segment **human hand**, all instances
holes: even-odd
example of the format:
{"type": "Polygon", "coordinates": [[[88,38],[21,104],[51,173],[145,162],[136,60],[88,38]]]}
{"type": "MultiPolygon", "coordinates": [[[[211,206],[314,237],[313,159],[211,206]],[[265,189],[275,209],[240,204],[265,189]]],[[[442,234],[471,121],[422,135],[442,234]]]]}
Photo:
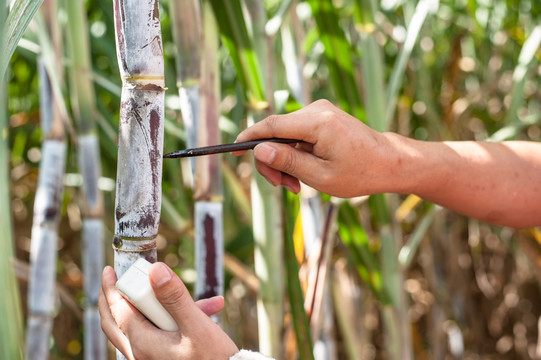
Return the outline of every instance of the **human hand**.
{"type": "MultiPolygon", "coordinates": [[[[348,197],[378,193],[388,191],[389,179],[393,171],[393,162],[397,153],[389,137],[394,135],[378,132],[370,128],[357,119],[342,111],[326,100],[319,100],[298,111],[288,114],[271,116],[246,129],[237,136],[237,142],[273,137],[298,139],[304,141],[294,146],[268,142],[257,145],[254,149],[255,164],[258,171],[274,186],[282,185],[296,194],[300,191],[299,180],[320,191],[339,197],[348,197]]],[[[243,152],[236,152],[232,155],[239,155],[243,152]]]]}
{"type": "Polygon", "coordinates": [[[179,330],[174,332],[164,331],[156,327],[125,299],[115,287],[116,276],[112,267],[106,267],[103,272],[99,306],[103,331],[115,347],[122,352],[127,359],[181,359],[185,360],[196,359],[227,359],[238,352],[238,348],[222,329],[208,317],[222,310],[224,302],[222,297],[215,297],[194,302],[185,286],[177,275],[163,263],[156,263],[149,268],[149,279],[157,299],[176,321],[179,330]]]}

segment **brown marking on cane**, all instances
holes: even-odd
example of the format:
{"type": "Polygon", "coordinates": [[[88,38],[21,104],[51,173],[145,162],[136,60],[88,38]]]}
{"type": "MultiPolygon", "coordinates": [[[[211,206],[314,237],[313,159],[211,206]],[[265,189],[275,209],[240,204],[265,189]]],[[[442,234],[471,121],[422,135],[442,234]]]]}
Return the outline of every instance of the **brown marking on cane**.
{"type": "MultiPolygon", "coordinates": [[[[55,176],[56,179],[53,188],[52,198],[51,201],[51,205],[44,209],[44,221],[48,222],[51,221],[56,221],[59,215],[60,199],[61,188],[57,185],[61,183],[61,179],[55,176]]],[[[56,160],[53,160],[54,163],[58,163],[62,160],[57,156],[55,156],[56,160]]]]}
{"type": "Polygon", "coordinates": [[[207,214],[203,222],[204,234],[204,242],[206,249],[205,267],[206,281],[203,293],[198,296],[198,299],[209,298],[218,295],[218,279],[216,275],[216,242],[214,238],[214,233],[215,221],[211,216],[207,214]]]}
{"type": "Polygon", "coordinates": [[[149,143],[148,138],[144,124],[141,116],[138,111],[140,106],[138,105],[136,100],[132,98],[130,98],[129,103],[129,107],[133,116],[137,122],[145,140],[148,149],[151,150],[151,146],[149,143]]]}
{"type": "Polygon", "coordinates": [[[154,242],[150,243],[147,243],[142,245],[137,248],[139,248],[138,250],[142,252],[149,251],[151,251],[155,249],[156,247],[156,243],[154,242]]]}
{"type": "Polygon", "coordinates": [[[148,209],[148,208],[142,211],[144,212],[140,215],[137,227],[141,229],[154,228],[156,215],[153,208],[148,209]]]}
{"type": "Polygon", "coordinates": [[[156,109],[152,109],[150,113],[150,140],[152,144],[152,147],[149,152],[152,175],[152,180],[153,186],[157,187],[161,179],[159,175],[160,169],[161,151],[160,151],[158,142],[160,134],[160,129],[161,117],[159,113],[156,109]]]}

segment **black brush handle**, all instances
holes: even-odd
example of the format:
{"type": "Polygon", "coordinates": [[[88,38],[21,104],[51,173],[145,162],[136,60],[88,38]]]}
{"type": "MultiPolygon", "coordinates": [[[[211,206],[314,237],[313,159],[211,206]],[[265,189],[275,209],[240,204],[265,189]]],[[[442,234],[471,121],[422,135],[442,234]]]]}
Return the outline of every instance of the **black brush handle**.
{"type": "Polygon", "coordinates": [[[272,138],[266,139],[261,139],[243,142],[226,144],[217,145],[202,147],[181,150],[169,153],[164,155],[163,158],[178,158],[198,156],[239,151],[247,150],[252,149],[257,145],[264,142],[269,142],[286,143],[284,144],[303,142],[296,139],[272,138]]]}

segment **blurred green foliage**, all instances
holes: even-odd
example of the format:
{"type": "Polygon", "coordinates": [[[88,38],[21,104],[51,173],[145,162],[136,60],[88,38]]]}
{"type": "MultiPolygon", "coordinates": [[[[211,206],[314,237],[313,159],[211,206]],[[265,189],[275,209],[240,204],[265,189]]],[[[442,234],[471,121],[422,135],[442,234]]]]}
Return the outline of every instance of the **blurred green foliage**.
{"type": "MultiPolygon", "coordinates": [[[[512,126],[512,138],[536,141],[541,140],[541,51],[539,47],[529,65],[517,113],[509,115],[514,73],[523,44],[541,22],[541,2],[524,0],[442,0],[427,18],[404,71],[391,130],[421,140],[486,140],[503,127],[512,126]]],[[[463,330],[467,354],[485,354],[494,358],[527,358],[536,340],[535,325],[530,322],[541,315],[539,282],[533,274],[539,274],[539,267],[533,260],[540,254],[539,245],[524,233],[482,225],[484,257],[476,258],[467,241],[470,224],[466,219],[447,212],[437,217],[428,232],[431,236],[430,244],[420,246],[418,255],[409,269],[405,269],[405,284],[418,284],[433,300],[429,305],[406,285],[407,296],[412,304],[412,322],[416,339],[415,354],[428,356],[436,347],[431,331],[442,334],[443,330],[431,328],[430,317],[438,302],[445,319],[456,321],[463,330]],[[507,318],[495,313],[511,289],[523,297],[529,311],[510,311],[507,318]],[[515,339],[517,323],[527,328],[527,350],[503,348],[500,342],[505,336],[515,339]],[[483,295],[474,274],[480,265],[491,276],[496,293],[492,298],[483,295]],[[426,258],[438,250],[449,251],[445,264],[428,266],[426,258]],[[462,287],[452,282],[452,277],[467,273],[462,287]],[[456,265],[465,255],[473,265],[465,269],[456,265]],[[504,262],[507,275],[497,271],[496,261],[504,262]],[[446,242],[457,244],[457,253],[451,253],[446,242]],[[515,263],[529,257],[532,262],[522,266],[515,263]],[[488,323],[499,315],[500,327],[488,323]],[[500,239],[497,246],[490,242],[493,237],[500,239]],[[480,319],[467,318],[477,312],[480,319]]],[[[409,22],[417,5],[416,1],[385,0],[381,2],[370,29],[360,29],[355,17],[357,0],[292,2],[300,23],[297,38],[305,60],[302,69],[312,99],[327,98],[366,121],[366,91],[360,85],[363,79],[360,31],[372,31],[381,52],[384,81],[388,81],[403,46],[409,22]],[[328,33],[318,33],[318,25],[332,19],[328,33]],[[341,81],[341,71],[346,71],[347,79],[341,88],[335,85],[341,81]],[[312,13],[310,6],[321,6],[321,12],[312,13]],[[339,44],[329,51],[333,38],[339,44]],[[337,63],[328,61],[334,56],[337,63]]],[[[12,210],[18,259],[26,261],[41,141],[36,54],[39,50],[35,26],[31,23],[9,64],[8,101],[12,210]]],[[[97,106],[101,115],[99,127],[108,240],[112,238],[116,165],[116,142],[121,82],[116,60],[112,7],[109,1],[88,0],[87,5],[97,106]]],[[[164,208],[159,243],[159,258],[176,268],[190,286],[190,272],[193,268],[192,192],[188,173],[179,162],[168,161],[164,166],[163,178],[164,208]]],[[[388,303],[376,254],[381,250],[376,230],[381,225],[365,203],[348,203],[341,207],[340,235],[343,243],[337,245],[336,256],[347,257],[353,267],[358,269],[360,287],[365,297],[388,303]]],[[[250,214],[246,211],[252,170],[247,157],[235,158],[225,154],[224,160],[231,174],[224,186],[224,215],[226,250],[250,269],[253,263],[253,246],[250,214]]],[[[79,188],[77,176],[67,177],[58,272],[59,282],[77,299],[81,299],[78,213],[75,205],[79,188]]],[[[168,11],[169,0],[163,0],[160,5],[166,80],[166,116],[165,153],[185,147],[176,84],[175,54],[168,11]]],[[[230,53],[224,46],[220,49],[221,69],[223,142],[232,142],[239,131],[246,126],[247,99],[230,53]]],[[[74,311],[61,306],[54,333],[55,341],[52,352],[53,358],[80,358],[81,325],[74,311]]],[[[286,91],[286,99],[276,112],[288,112],[302,107],[289,90],[283,63],[278,55],[284,46],[279,35],[273,37],[275,91],[286,91]]],[[[407,218],[396,225],[407,239],[428,209],[428,205],[412,209],[407,218]]],[[[72,145],[67,164],[67,174],[78,174],[77,160],[72,145]]],[[[382,349],[381,330],[376,326],[368,336],[378,351],[382,349]]],[[[236,339],[241,346],[254,347],[248,327],[236,339]]],[[[265,1],[269,18],[276,14],[282,1],[265,1]]],[[[235,289],[235,277],[228,273],[227,290],[235,289]]],[[[404,198],[396,197],[390,207],[392,214],[404,198]]],[[[235,319],[234,326],[253,325],[250,321],[235,319]]],[[[251,306],[255,295],[251,294],[243,299],[251,306]]],[[[299,198],[289,196],[286,201],[294,204],[299,198]]],[[[290,212],[290,225],[297,212],[290,212]]],[[[109,260],[111,264],[112,252],[107,245],[109,260]]]]}

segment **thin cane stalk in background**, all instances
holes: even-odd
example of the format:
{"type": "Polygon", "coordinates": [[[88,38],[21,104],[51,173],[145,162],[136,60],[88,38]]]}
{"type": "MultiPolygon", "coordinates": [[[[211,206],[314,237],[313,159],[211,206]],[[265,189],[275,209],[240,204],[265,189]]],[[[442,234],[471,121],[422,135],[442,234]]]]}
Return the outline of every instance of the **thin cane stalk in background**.
{"type": "MultiPolygon", "coordinates": [[[[0,228],[4,230],[4,235],[0,242],[0,286],[5,290],[0,300],[0,316],[3,320],[0,329],[0,357],[7,359],[23,359],[23,324],[19,292],[13,268],[14,250],[11,211],[11,203],[9,183],[10,166],[8,144],[8,123],[6,107],[7,103],[7,87],[2,72],[0,78],[0,163],[2,167],[0,174],[0,208],[4,209],[0,215],[0,228]]],[[[1,34],[6,34],[5,28],[8,9],[6,3],[2,1],[0,5],[0,29],[4,29],[1,34]]],[[[3,52],[0,55],[0,64],[8,63],[8,55],[3,52]]],[[[0,39],[0,48],[5,49],[5,39],[2,35],[0,39]]]]}
{"type": "MultiPolygon", "coordinates": [[[[64,124],[65,120],[61,116],[57,105],[59,100],[53,96],[48,74],[43,63],[40,67],[41,85],[40,89],[41,121],[43,135],[42,152],[37,190],[34,205],[30,259],[31,271],[28,287],[28,311],[26,341],[26,359],[42,359],[48,357],[50,338],[54,314],[58,228],[61,215],[61,202],[63,190],[63,178],[65,169],[66,147],[64,124]]],[[[42,8],[44,17],[53,45],[56,56],[57,74],[62,80],[60,37],[60,31],[56,17],[57,9],[55,1],[46,0],[42,8]]]]}
{"type": "MultiPolygon", "coordinates": [[[[334,314],[330,287],[326,285],[326,276],[322,277],[317,276],[321,272],[327,274],[330,262],[328,258],[325,259],[325,271],[320,268],[324,256],[330,256],[330,247],[333,241],[325,241],[330,237],[334,238],[334,226],[336,222],[336,216],[324,216],[323,206],[320,193],[306,185],[301,184],[299,219],[302,225],[302,245],[304,249],[304,264],[308,277],[308,283],[306,291],[305,310],[310,316],[312,338],[315,344],[313,354],[316,360],[324,359],[331,360],[336,358],[336,344],[334,330],[334,314]],[[309,299],[309,293],[317,288],[318,298],[309,299]],[[312,306],[315,300],[318,304],[315,312],[312,306]],[[319,311],[322,307],[326,307],[324,311],[319,311]]],[[[301,50],[301,45],[304,39],[303,32],[296,10],[297,1],[284,1],[277,14],[267,24],[267,34],[269,26],[273,20],[284,16],[287,12],[287,17],[281,20],[280,33],[280,39],[282,43],[282,59],[286,71],[287,81],[292,95],[303,106],[307,105],[311,98],[309,83],[304,75],[303,70],[306,65],[306,56],[301,50]]],[[[334,205],[329,206],[334,209],[334,205]]]]}
{"type": "MultiPolygon", "coordinates": [[[[198,157],[196,161],[194,196],[195,200],[195,233],[197,281],[195,287],[195,297],[199,299],[224,294],[223,261],[223,213],[221,167],[221,155],[198,157]]],[[[221,139],[218,121],[220,116],[219,109],[220,97],[219,82],[220,76],[218,58],[219,33],[216,21],[209,1],[205,0],[202,5],[203,43],[202,50],[200,114],[198,130],[198,146],[218,145],[221,139]]]]}
{"type": "MultiPolygon", "coordinates": [[[[409,327],[407,326],[409,322],[401,284],[403,275],[397,265],[398,245],[395,238],[390,220],[388,204],[383,194],[377,194],[370,197],[373,217],[378,225],[381,239],[380,262],[382,278],[386,279],[383,283],[385,293],[389,295],[390,303],[383,305],[382,309],[387,338],[386,342],[390,359],[411,359],[412,355],[409,327]]],[[[381,55],[381,50],[377,43],[374,35],[375,25],[374,20],[376,11],[374,2],[366,0],[360,2],[358,8],[360,13],[362,61],[363,81],[365,92],[366,119],[368,124],[373,128],[379,131],[383,131],[387,129],[385,113],[386,106],[385,91],[381,55]]]]}
{"type": "Polygon", "coordinates": [[[91,66],[88,24],[83,0],[69,0],[65,2],[68,18],[68,37],[71,62],[70,73],[72,101],[78,136],[78,152],[79,168],[83,178],[82,197],[80,204],[83,218],[82,231],[82,255],[84,279],[84,290],[86,298],[85,311],[84,334],[85,338],[84,345],[86,359],[104,359],[106,355],[106,344],[104,335],[101,329],[98,307],[98,301],[101,284],[101,275],[104,264],[103,196],[98,187],[98,181],[101,175],[101,166],[98,136],[96,122],[97,109],[95,105],[94,88],[91,76],[91,66]]]}
{"type": "MultiPolygon", "coordinates": [[[[186,148],[193,148],[197,146],[198,140],[198,130],[201,66],[200,50],[201,44],[201,23],[200,2],[197,0],[172,0],[170,3],[170,8],[172,23],[173,37],[175,44],[176,52],[177,86],[179,90],[180,106],[185,132],[186,130],[186,148]]],[[[191,157],[192,175],[195,175],[195,167],[196,159],[191,157]]]]}
{"type": "MultiPolygon", "coordinates": [[[[354,54],[355,52],[345,35],[339,24],[337,10],[329,3],[310,1],[312,10],[324,48],[324,53],[330,72],[331,83],[340,106],[351,114],[360,119],[364,119],[364,112],[361,106],[360,92],[356,83],[355,69],[350,56],[341,56],[337,54],[354,54]]],[[[380,271],[385,275],[386,282],[382,284],[385,289],[383,293],[387,295],[396,309],[400,303],[400,281],[397,267],[391,264],[394,258],[395,240],[391,230],[387,206],[383,195],[374,195],[371,200],[374,209],[373,214],[380,229],[381,246],[381,262],[372,261],[373,265],[366,278],[370,279],[380,271]],[[381,270],[377,269],[381,265],[381,270]]],[[[365,82],[374,79],[371,83],[365,83],[366,92],[371,98],[366,100],[366,120],[379,121],[370,125],[381,132],[383,126],[378,126],[384,122],[384,102],[383,81],[380,77],[382,73],[379,61],[371,62],[366,56],[378,56],[374,40],[365,37],[361,43],[365,45],[362,58],[365,59],[363,70],[365,82]]],[[[409,344],[400,333],[401,326],[392,307],[387,306],[384,318],[387,328],[387,343],[393,359],[399,356],[411,357],[410,352],[407,348],[409,344]]],[[[373,26],[369,17],[365,17],[364,28],[369,29],[373,26]]],[[[363,14],[370,14],[368,1],[364,5],[363,14]]],[[[369,255],[370,251],[365,249],[365,253],[369,255]]],[[[371,280],[372,286],[376,284],[371,280]]],[[[372,258],[371,255],[364,258],[372,258]]]]}
{"type": "MultiPolygon", "coordinates": [[[[330,360],[336,358],[336,343],[333,329],[334,315],[330,287],[325,286],[325,279],[317,276],[321,272],[327,274],[320,268],[321,258],[325,252],[329,256],[329,251],[321,251],[323,239],[332,234],[322,236],[323,228],[323,207],[320,195],[317,191],[301,183],[300,208],[297,217],[297,222],[302,228],[292,240],[295,244],[295,248],[303,248],[304,254],[301,258],[301,273],[308,273],[308,282],[306,292],[305,310],[310,316],[311,329],[304,329],[302,325],[304,312],[292,312],[299,349],[301,358],[306,358],[309,349],[315,359],[323,359],[330,360]],[[305,341],[306,331],[311,332],[314,345],[305,341]],[[317,288],[319,298],[308,298],[310,292],[317,288]],[[314,313],[312,306],[315,299],[318,309],[314,313]],[[319,311],[320,305],[324,306],[326,311],[319,311]]],[[[301,27],[296,11],[297,1],[286,0],[281,3],[277,12],[266,24],[265,29],[267,36],[272,39],[279,31],[281,44],[281,56],[285,69],[287,83],[292,96],[302,105],[307,105],[311,98],[309,84],[303,73],[306,62],[306,55],[300,50],[303,39],[301,27]]],[[[288,272],[287,279],[293,279],[299,272],[294,273],[288,272]]],[[[290,297],[291,308],[295,310],[294,302],[299,301],[290,297]]],[[[291,272],[291,267],[286,261],[286,270],[291,272]]],[[[332,223],[337,220],[332,216],[332,223]]],[[[289,246],[287,238],[285,244],[289,246]]]]}
{"type": "MultiPolygon", "coordinates": [[[[256,274],[260,280],[260,293],[258,299],[258,323],[260,351],[270,356],[281,357],[283,318],[283,298],[284,292],[283,275],[283,260],[281,222],[281,218],[275,215],[280,213],[280,197],[278,189],[274,188],[259,175],[255,175],[252,185],[252,222],[255,246],[255,255],[254,262],[256,274]]],[[[263,118],[267,115],[268,102],[266,97],[262,71],[255,51],[254,42],[261,42],[266,43],[266,39],[251,39],[246,24],[239,0],[223,2],[212,0],[211,2],[218,21],[223,42],[227,47],[235,67],[236,73],[243,90],[250,117],[254,122],[263,118]]]]}

